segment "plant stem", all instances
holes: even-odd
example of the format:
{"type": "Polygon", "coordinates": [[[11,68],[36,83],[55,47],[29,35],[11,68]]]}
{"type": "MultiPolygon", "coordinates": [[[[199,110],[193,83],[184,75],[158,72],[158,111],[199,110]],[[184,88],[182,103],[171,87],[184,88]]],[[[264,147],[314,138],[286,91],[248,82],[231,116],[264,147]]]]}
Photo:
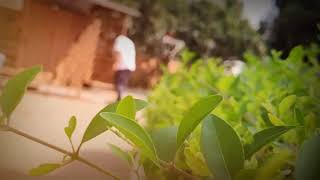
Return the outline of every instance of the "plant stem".
{"type": "Polygon", "coordinates": [[[48,147],[64,154],[68,155],[72,157],[74,156],[73,153],[70,152],[54,145],[48,143],[44,141],[29,135],[23,132],[9,126],[7,126],[7,130],[21,136],[26,138],[30,140],[38,143],[48,147]]]}
{"type": "Polygon", "coordinates": [[[177,167],[172,163],[168,163],[164,161],[160,161],[161,165],[168,168],[167,170],[172,171],[178,175],[180,175],[184,177],[185,179],[194,180],[198,180],[198,178],[182,170],[177,167]]]}
{"type": "Polygon", "coordinates": [[[69,141],[69,142],[72,148],[73,153],[76,153],[74,146],[71,139],[69,138],[68,137],[69,141]]]}
{"type": "Polygon", "coordinates": [[[13,133],[21,136],[30,140],[38,143],[48,147],[52,149],[67,155],[73,158],[73,159],[83,163],[95,169],[104,174],[113,178],[117,180],[120,180],[120,178],[119,178],[105,170],[94,164],[83,158],[79,156],[75,153],[70,152],[66,150],[56,146],[48,143],[44,141],[32,136],[25,133],[9,126],[5,126],[7,131],[9,131],[13,133]]]}
{"type": "Polygon", "coordinates": [[[194,180],[198,180],[198,178],[180,169],[173,164],[172,163],[172,168],[176,173],[181,175],[187,179],[194,180]]]}
{"type": "Polygon", "coordinates": [[[139,169],[138,169],[134,170],[134,171],[136,175],[138,180],[141,180],[139,173],[139,169]]]}
{"type": "Polygon", "coordinates": [[[137,168],[134,170],[136,174],[138,180],[141,180],[140,173],[139,175],[139,170],[141,166],[141,165],[139,162],[137,165],[137,168]]]}

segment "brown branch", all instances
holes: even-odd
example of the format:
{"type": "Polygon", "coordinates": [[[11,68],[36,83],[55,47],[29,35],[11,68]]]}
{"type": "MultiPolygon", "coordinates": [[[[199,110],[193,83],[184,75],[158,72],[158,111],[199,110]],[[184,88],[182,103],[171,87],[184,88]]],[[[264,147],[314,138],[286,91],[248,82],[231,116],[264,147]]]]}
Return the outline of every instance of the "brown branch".
{"type": "Polygon", "coordinates": [[[168,163],[164,161],[160,161],[160,164],[165,167],[166,167],[166,170],[174,172],[175,174],[183,176],[185,179],[192,180],[199,180],[199,178],[188,173],[177,167],[172,163],[168,163]]]}
{"type": "Polygon", "coordinates": [[[79,156],[78,155],[77,153],[73,153],[61,148],[46,142],[42,140],[27,134],[23,132],[9,126],[1,126],[1,129],[4,130],[8,131],[33,141],[48,147],[52,149],[67,155],[71,157],[73,159],[83,163],[95,169],[104,174],[113,178],[117,180],[120,180],[120,178],[119,178],[105,170],[98,166],[79,156]]]}

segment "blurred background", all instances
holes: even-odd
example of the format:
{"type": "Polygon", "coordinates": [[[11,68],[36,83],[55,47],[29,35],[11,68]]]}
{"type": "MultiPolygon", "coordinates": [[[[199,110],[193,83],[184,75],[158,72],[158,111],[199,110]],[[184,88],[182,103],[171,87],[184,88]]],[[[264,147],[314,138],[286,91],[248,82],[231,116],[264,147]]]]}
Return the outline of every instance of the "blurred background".
{"type": "MultiPolygon", "coordinates": [[[[320,0],[297,0],[126,0],[0,0],[0,83],[2,88],[7,79],[23,69],[36,65],[42,65],[43,70],[32,83],[29,90],[13,115],[12,122],[14,126],[26,132],[65,148],[69,147],[68,142],[63,133],[63,129],[71,115],[76,115],[80,123],[74,139],[79,139],[92,117],[105,105],[116,100],[117,95],[113,84],[115,73],[113,66],[115,62],[112,51],[116,37],[121,34],[123,27],[128,27],[127,36],[134,42],[136,50],[136,70],[132,73],[126,93],[141,99],[148,99],[149,94],[154,95],[153,91],[158,85],[164,75],[176,73],[183,66],[189,66],[200,61],[211,61],[223,65],[235,75],[239,74],[246,61],[244,55],[249,53],[262,58],[272,52],[282,51],[278,59],[286,59],[293,47],[300,45],[307,47],[316,47],[320,43],[319,30],[320,16],[320,0]]],[[[9,179],[34,179],[25,175],[28,170],[46,160],[57,159],[58,154],[46,148],[15,136],[1,132],[0,175],[9,179]]],[[[84,154],[106,168],[112,169],[118,174],[126,178],[130,177],[127,166],[110,155],[105,142],[111,142],[128,149],[130,147],[112,134],[106,133],[85,146],[84,154]],[[108,156],[110,160],[102,159],[108,156]]],[[[106,178],[91,170],[76,164],[47,176],[36,179],[65,178],[77,177],[81,179],[94,178],[101,179],[106,178]]],[[[319,52],[315,51],[314,57],[319,62],[319,52]]],[[[141,114],[142,124],[147,118],[141,114]]],[[[311,61],[304,57],[305,62],[311,61]]]]}

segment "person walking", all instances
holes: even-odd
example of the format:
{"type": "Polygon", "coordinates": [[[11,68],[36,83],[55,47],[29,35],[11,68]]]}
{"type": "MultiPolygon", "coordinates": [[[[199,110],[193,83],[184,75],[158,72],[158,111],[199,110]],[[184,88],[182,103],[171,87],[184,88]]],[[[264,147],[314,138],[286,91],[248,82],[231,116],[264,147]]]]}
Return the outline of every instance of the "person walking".
{"type": "Polygon", "coordinates": [[[115,77],[114,81],[115,85],[115,88],[117,92],[117,100],[119,100],[122,98],[123,94],[127,88],[128,82],[130,78],[131,73],[135,71],[136,67],[136,56],[135,45],[133,41],[128,37],[127,38],[128,26],[128,22],[125,22],[120,35],[116,37],[113,48],[113,56],[115,59],[115,65],[114,63],[113,69],[115,72],[115,77]]]}

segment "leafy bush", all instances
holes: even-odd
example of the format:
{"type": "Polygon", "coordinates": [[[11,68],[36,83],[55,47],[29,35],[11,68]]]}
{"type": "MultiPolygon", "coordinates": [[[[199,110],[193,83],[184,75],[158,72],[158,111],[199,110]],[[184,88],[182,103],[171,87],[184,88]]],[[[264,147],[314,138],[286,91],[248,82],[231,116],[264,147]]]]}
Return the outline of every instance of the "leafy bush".
{"type": "MultiPolygon", "coordinates": [[[[263,167],[265,163],[277,153],[288,147],[289,154],[295,157],[296,152],[300,149],[301,144],[307,139],[313,136],[320,124],[319,118],[320,112],[320,93],[318,89],[320,88],[319,65],[316,58],[320,51],[317,46],[313,45],[307,50],[300,46],[293,49],[286,60],[280,58],[281,52],[272,51],[271,56],[260,58],[249,53],[243,55],[247,63],[242,75],[236,76],[226,73],[224,67],[220,65],[219,59],[207,59],[197,61],[190,66],[188,62],[192,53],[182,55],[182,68],[175,73],[165,72],[160,82],[149,96],[150,105],[145,112],[150,130],[174,126],[178,126],[183,118],[182,114],[200,98],[212,94],[220,94],[225,98],[213,112],[217,116],[227,122],[237,133],[246,150],[245,155],[246,159],[245,168],[258,168],[263,167]],[[253,147],[251,143],[264,143],[273,141],[273,142],[256,153],[256,148],[261,146],[253,147]],[[290,131],[274,141],[277,136],[287,131],[290,131]],[[263,136],[275,136],[264,140],[263,136]],[[308,59],[307,63],[302,60],[308,59]]],[[[199,164],[205,164],[203,157],[194,158],[200,151],[200,130],[196,131],[186,145],[192,147],[193,153],[183,153],[185,167],[195,174],[206,174],[194,168],[198,161],[203,161],[199,164]]],[[[285,163],[280,168],[286,167],[291,172],[293,168],[292,163],[287,163],[287,158],[285,163]]]]}
{"type": "Polygon", "coordinates": [[[23,96],[28,85],[42,68],[36,67],[25,70],[8,81],[2,91],[0,98],[1,113],[0,130],[8,131],[48,147],[64,154],[62,162],[43,164],[31,170],[29,174],[35,176],[47,174],[74,161],[78,161],[87,165],[114,179],[120,179],[116,175],[81,157],[80,149],[87,142],[106,131],[111,131],[131,145],[133,149],[127,152],[114,145],[110,145],[111,151],[128,163],[139,179],[141,178],[139,169],[142,164],[147,179],[216,179],[220,180],[281,179],[316,179],[320,176],[318,169],[320,161],[320,137],[317,131],[319,127],[319,122],[317,118],[319,113],[319,92],[316,91],[319,79],[316,75],[319,69],[317,63],[310,66],[300,61],[304,54],[308,54],[312,63],[314,53],[297,46],[291,53],[290,57],[285,61],[278,61],[279,53],[274,52],[273,56],[259,62],[255,56],[247,54],[248,66],[244,73],[238,77],[224,75],[223,68],[210,61],[205,62],[199,61],[189,69],[185,67],[178,72],[180,76],[167,74],[150,98],[151,103],[147,111],[149,123],[153,123],[147,130],[135,121],[136,112],[149,105],[144,101],[135,99],[130,96],[106,106],[94,116],[84,133],[80,146],[74,146],[72,139],[72,133],[76,130],[77,120],[73,115],[64,130],[71,146],[71,151],[63,149],[18,130],[10,125],[10,116],[23,96]],[[269,71],[264,68],[274,68],[269,71]],[[277,138],[284,134],[281,139],[277,138]]]}

